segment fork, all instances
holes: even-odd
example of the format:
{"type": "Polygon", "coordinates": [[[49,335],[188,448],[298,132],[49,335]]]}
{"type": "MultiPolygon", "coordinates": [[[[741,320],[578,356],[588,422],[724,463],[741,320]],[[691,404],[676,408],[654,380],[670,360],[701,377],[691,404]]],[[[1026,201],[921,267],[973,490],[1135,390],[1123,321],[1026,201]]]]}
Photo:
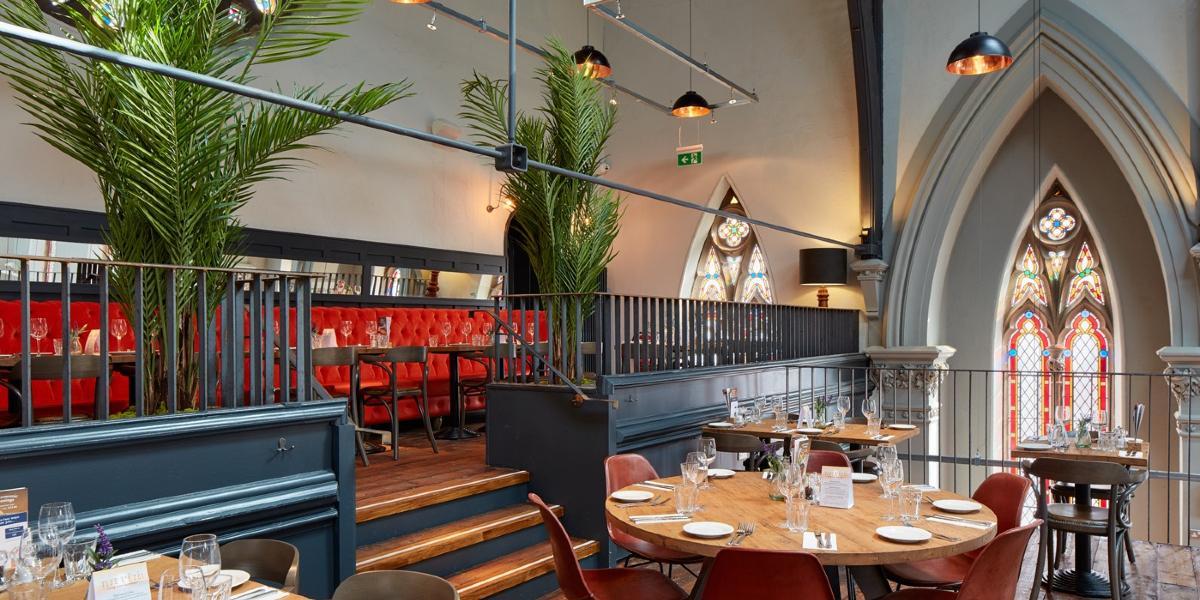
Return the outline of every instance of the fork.
{"type": "Polygon", "coordinates": [[[727,542],[727,546],[734,546],[738,544],[740,538],[746,535],[747,529],[747,523],[743,522],[739,522],[737,525],[736,530],[732,538],[727,542]]]}
{"type": "Polygon", "coordinates": [[[647,507],[660,505],[666,502],[667,498],[665,496],[653,500],[649,500],[635,503],[630,503],[619,505],[623,508],[627,509],[637,507],[647,507]]]}
{"type": "Polygon", "coordinates": [[[745,541],[746,538],[752,535],[755,531],[755,524],[751,522],[746,522],[748,523],[744,523],[745,527],[745,530],[743,534],[733,545],[738,546],[745,541]]]}

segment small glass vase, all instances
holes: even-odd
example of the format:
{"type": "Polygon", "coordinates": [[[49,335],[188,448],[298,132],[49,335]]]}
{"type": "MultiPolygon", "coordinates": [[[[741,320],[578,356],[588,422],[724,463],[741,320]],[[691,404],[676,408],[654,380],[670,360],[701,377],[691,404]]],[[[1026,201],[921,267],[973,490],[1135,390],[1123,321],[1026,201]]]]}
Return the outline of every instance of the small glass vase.
{"type": "Polygon", "coordinates": [[[1090,448],[1092,444],[1091,434],[1088,427],[1081,427],[1076,431],[1075,440],[1075,446],[1081,449],[1090,448]]]}

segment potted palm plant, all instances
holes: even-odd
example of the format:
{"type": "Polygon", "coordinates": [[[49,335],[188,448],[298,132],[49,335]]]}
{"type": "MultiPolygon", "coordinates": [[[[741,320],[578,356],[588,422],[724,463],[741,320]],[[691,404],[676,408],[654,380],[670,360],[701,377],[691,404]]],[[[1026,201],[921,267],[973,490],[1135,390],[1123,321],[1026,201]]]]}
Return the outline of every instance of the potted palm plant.
{"type": "MultiPolygon", "coordinates": [[[[111,260],[204,267],[234,267],[242,232],[237,215],[261,181],[282,178],[301,163],[295,152],[313,146],[306,139],[336,127],[338,120],[254,101],[209,88],[99,61],[80,60],[55,50],[0,37],[0,66],[40,138],[95,172],[107,217],[105,239],[111,260]]],[[[370,0],[69,0],[49,3],[52,14],[72,27],[61,32],[89,44],[242,84],[251,83],[259,66],[311,57],[346,35],[340,28],[355,20],[370,0]]],[[[156,353],[147,353],[147,412],[155,412],[164,397],[168,369],[179,370],[179,397],[185,404],[196,397],[198,362],[193,350],[200,320],[211,320],[223,281],[218,277],[209,278],[211,305],[198,307],[194,273],[182,271],[177,280],[180,348],[178,364],[168,365],[156,353]]],[[[404,80],[372,86],[362,83],[332,90],[316,85],[284,90],[294,96],[358,115],[369,112],[408,96],[409,84],[404,80]]],[[[141,316],[148,345],[161,347],[165,326],[166,279],[160,271],[145,272],[145,309],[141,316]]],[[[9,0],[0,5],[0,20],[49,34],[51,26],[36,0],[9,0]]],[[[134,315],[132,272],[119,269],[113,272],[113,292],[127,314],[134,315]]]]}

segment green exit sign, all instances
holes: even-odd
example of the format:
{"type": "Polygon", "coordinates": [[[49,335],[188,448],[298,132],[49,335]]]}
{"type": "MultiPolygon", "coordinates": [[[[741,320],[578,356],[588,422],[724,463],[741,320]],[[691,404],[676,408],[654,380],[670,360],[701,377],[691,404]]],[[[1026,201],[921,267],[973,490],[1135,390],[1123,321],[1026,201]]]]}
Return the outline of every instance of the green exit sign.
{"type": "Polygon", "coordinates": [[[703,145],[693,145],[695,146],[680,147],[676,149],[677,157],[677,166],[682,167],[702,164],[703,160],[703,145]]]}

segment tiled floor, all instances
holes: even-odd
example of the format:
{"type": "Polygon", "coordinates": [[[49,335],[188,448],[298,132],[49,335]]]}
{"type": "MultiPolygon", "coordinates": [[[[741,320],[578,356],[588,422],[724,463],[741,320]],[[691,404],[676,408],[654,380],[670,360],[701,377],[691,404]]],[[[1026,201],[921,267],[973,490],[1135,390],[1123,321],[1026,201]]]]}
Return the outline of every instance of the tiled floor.
{"type": "MultiPolygon", "coordinates": [[[[1134,546],[1137,563],[1127,568],[1133,591],[1132,598],[1140,600],[1200,600],[1197,583],[1200,578],[1200,547],[1186,547],[1136,542],[1134,546]]],[[[1037,555],[1036,539],[1031,545],[1025,556],[1021,583],[1018,589],[1017,599],[1028,599],[1037,555]]],[[[1107,574],[1107,564],[1103,548],[1096,548],[1093,553],[1095,570],[1107,574]]],[[[694,579],[681,569],[675,569],[675,579],[686,591],[691,589],[694,579]]],[[[1075,600],[1078,596],[1054,591],[1054,600],[1075,600]]],[[[564,600],[564,596],[557,592],[546,596],[541,600],[564,600]]],[[[1073,552],[1069,546],[1065,561],[1073,561],[1073,552]]],[[[1046,597],[1043,592],[1040,597],[1046,597]]]]}

